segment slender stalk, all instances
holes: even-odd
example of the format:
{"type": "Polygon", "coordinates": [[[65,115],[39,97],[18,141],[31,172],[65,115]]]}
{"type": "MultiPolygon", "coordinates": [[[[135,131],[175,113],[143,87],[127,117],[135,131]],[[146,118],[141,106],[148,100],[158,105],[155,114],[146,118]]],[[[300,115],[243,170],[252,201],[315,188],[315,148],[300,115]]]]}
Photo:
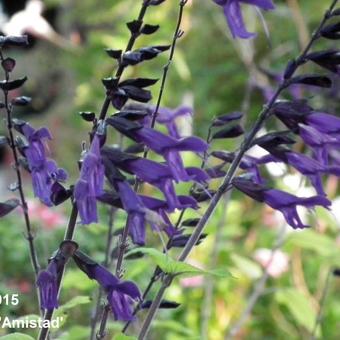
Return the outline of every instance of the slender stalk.
{"type": "Polygon", "coordinates": [[[102,316],[99,330],[96,336],[96,339],[99,340],[104,338],[106,334],[106,325],[110,310],[110,306],[108,305],[106,305],[103,310],[103,312],[102,316]]]}
{"type": "Polygon", "coordinates": [[[142,340],[146,337],[149,330],[149,328],[158,309],[162,300],[164,294],[166,290],[171,284],[174,277],[170,275],[165,275],[163,279],[163,282],[153,302],[150,307],[149,311],[138,336],[138,340],[142,340]]]}
{"type": "MultiPolygon", "coordinates": [[[[113,207],[111,207],[109,213],[108,229],[107,236],[107,241],[105,251],[105,256],[103,264],[107,269],[109,267],[111,248],[112,248],[113,232],[113,227],[114,217],[116,209],[113,207]]],[[[101,286],[98,290],[98,294],[97,299],[95,310],[91,319],[91,329],[90,340],[94,340],[95,338],[95,330],[97,323],[100,311],[101,311],[101,304],[100,306],[102,296],[103,294],[103,290],[101,286]]]]}
{"type": "Polygon", "coordinates": [[[328,292],[330,288],[330,285],[333,271],[331,267],[328,272],[321,298],[318,312],[313,329],[311,335],[310,339],[312,340],[316,340],[316,336],[317,330],[322,321],[323,317],[324,308],[328,292]]]}
{"type": "MultiPolygon", "coordinates": [[[[312,36],[310,41],[304,50],[296,60],[296,67],[288,79],[283,80],[267,105],[264,106],[255,123],[250,131],[245,137],[236,156],[231,164],[225,177],[221,185],[216,192],[211,201],[206,211],[202,217],[179,257],[178,260],[184,262],[189,255],[199,239],[223,195],[227,190],[229,188],[244,155],[251,145],[253,140],[269,116],[274,105],[282,92],[289,86],[289,82],[297,69],[303,62],[307,54],[316,40],[320,37],[320,32],[330,17],[333,10],[338,0],[334,0],[329,9],[325,14],[319,26],[312,36]]],[[[166,289],[171,283],[174,276],[166,275],[157,295],[150,307],[149,311],[143,324],[138,339],[140,340],[144,339],[148,332],[154,317],[159,307],[166,289]]]]}
{"type": "MultiPolygon", "coordinates": [[[[71,240],[73,239],[76,222],[78,214],[78,210],[75,201],[72,206],[71,217],[66,231],[64,240],[71,240]]],[[[106,96],[103,104],[101,110],[99,117],[99,120],[104,120],[107,114],[109,108],[110,102],[110,97],[106,96]]],[[[150,0],[143,0],[142,6],[138,16],[138,21],[142,22],[150,2],[150,0]]],[[[132,34],[129,40],[125,51],[130,51],[133,47],[137,38],[139,35],[137,32],[136,34],[132,34]]],[[[120,64],[115,74],[118,82],[119,82],[125,68],[125,67],[120,64]]],[[[47,338],[49,330],[47,328],[43,328],[39,336],[39,340],[44,340],[47,338]]],[[[51,311],[46,311],[45,316],[45,320],[51,320],[53,315],[53,310],[51,311]]],[[[59,284],[59,291],[60,287],[63,275],[60,275],[59,284]]],[[[61,273],[63,273],[65,268],[63,268],[61,273]]]]}
{"type": "MultiPolygon", "coordinates": [[[[17,189],[19,193],[22,208],[26,227],[26,238],[28,242],[29,248],[30,257],[34,273],[36,279],[40,268],[39,264],[36,250],[34,242],[34,236],[32,231],[31,224],[29,216],[27,203],[24,192],[23,187],[21,169],[19,161],[18,152],[15,140],[13,131],[12,118],[12,106],[9,102],[8,97],[8,91],[3,90],[4,97],[4,101],[7,118],[7,128],[9,136],[9,145],[11,149],[14,161],[14,167],[17,179],[17,189]]],[[[5,71],[5,76],[7,83],[9,80],[9,72],[5,71]]],[[[2,62],[4,59],[2,52],[0,50],[0,61],[2,62]]]]}
{"type": "MultiPolygon", "coordinates": [[[[180,29],[183,16],[184,7],[188,0],[180,0],[179,6],[179,10],[176,28],[174,33],[167,64],[163,67],[163,74],[160,89],[157,101],[156,107],[152,115],[151,128],[154,128],[160,105],[163,95],[166,81],[170,66],[172,62],[176,46],[177,40],[182,36],[184,32],[180,29]]],[[[116,268],[116,274],[119,278],[122,274],[122,269],[124,254],[128,246],[127,242],[127,238],[129,233],[129,225],[130,224],[126,223],[120,242],[116,268]]],[[[140,182],[136,181],[135,191],[138,191],[139,183],[140,182]]],[[[146,149],[143,156],[146,159],[148,154],[148,149],[146,149]]]]}
{"type": "MultiPolygon", "coordinates": [[[[203,307],[201,313],[201,339],[208,339],[208,329],[209,321],[211,317],[211,311],[214,288],[214,279],[208,276],[204,282],[204,296],[203,307]]],[[[221,247],[222,239],[222,231],[224,226],[225,226],[229,197],[232,193],[229,190],[223,199],[222,212],[222,216],[218,224],[214,242],[210,256],[209,268],[213,268],[217,265],[218,255],[221,247]]]]}
{"type": "MultiPolygon", "coordinates": [[[[99,120],[104,120],[106,116],[110,104],[110,100],[109,96],[106,96],[99,116],[99,120]]],[[[150,2],[150,0],[143,0],[143,2],[138,16],[137,21],[142,22],[146,13],[148,7],[150,2]]],[[[136,33],[131,35],[127,45],[125,51],[126,52],[130,51],[133,47],[140,33],[136,33]]],[[[119,80],[121,77],[124,71],[125,67],[120,63],[117,70],[115,74],[115,77],[119,80]]]]}
{"type": "Polygon", "coordinates": [[[173,60],[174,54],[176,47],[177,41],[184,33],[185,32],[180,29],[183,17],[184,7],[187,4],[188,0],[180,0],[179,8],[179,12],[177,22],[176,28],[174,33],[172,42],[169,56],[167,64],[165,65],[163,69],[163,73],[160,90],[159,93],[155,110],[154,111],[152,116],[151,127],[153,128],[155,125],[158,113],[163,95],[165,87],[165,85],[168,73],[173,60]]]}

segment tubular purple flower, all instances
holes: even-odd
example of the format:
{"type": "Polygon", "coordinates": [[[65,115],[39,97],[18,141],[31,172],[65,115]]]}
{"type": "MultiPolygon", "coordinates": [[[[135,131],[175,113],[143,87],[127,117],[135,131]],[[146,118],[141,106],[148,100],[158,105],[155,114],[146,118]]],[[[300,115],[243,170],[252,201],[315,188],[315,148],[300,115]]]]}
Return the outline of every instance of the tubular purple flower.
{"type": "Polygon", "coordinates": [[[303,154],[294,152],[288,149],[282,147],[270,146],[268,145],[264,147],[267,151],[271,153],[273,162],[283,162],[292,166],[302,174],[306,176],[311,182],[318,194],[319,195],[325,195],[324,189],[323,189],[321,176],[323,173],[327,173],[327,168],[317,161],[303,154]]]}
{"type": "MultiPolygon", "coordinates": [[[[177,139],[181,138],[176,123],[176,119],[179,117],[183,116],[192,115],[193,113],[192,108],[191,108],[187,106],[181,106],[175,109],[165,108],[167,107],[161,107],[158,109],[157,122],[166,126],[170,136],[171,136],[177,139]]],[[[152,114],[155,107],[150,107],[150,110],[152,114]]],[[[150,120],[150,116],[149,119],[147,120],[150,120]]]]}
{"type": "Polygon", "coordinates": [[[299,133],[305,144],[309,146],[313,149],[315,158],[322,164],[328,166],[328,160],[329,152],[331,148],[340,145],[340,141],[335,137],[321,132],[312,126],[310,126],[303,124],[299,124],[299,133]]]}
{"type": "Polygon", "coordinates": [[[177,197],[174,186],[172,180],[172,174],[168,166],[161,164],[155,162],[147,159],[142,158],[138,158],[138,159],[126,161],[118,166],[122,168],[122,169],[131,173],[134,173],[138,178],[155,186],[162,191],[167,201],[169,208],[173,210],[180,207],[181,205],[177,197]]]}
{"type": "Polygon", "coordinates": [[[215,3],[223,7],[224,14],[227,20],[231,33],[234,38],[248,39],[256,36],[256,33],[252,33],[248,32],[245,26],[241,10],[241,3],[243,3],[255,6],[265,10],[272,10],[275,8],[274,3],[270,0],[214,0],[215,3]]]}
{"type": "Polygon", "coordinates": [[[181,151],[191,151],[197,153],[206,152],[209,146],[208,144],[198,137],[187,137],[178,140],[172,137],[150,128],[144,127],[140,129],[132,131],[131,133],[137,142],[145,144],[149,148],[165,158],[173,175],[173,178],[177,181],[189,181],[190,177],[185,171],[182,160],[178,152],[181,151]]]}
{"type": "Polygon", "coordinates": [[[128,220],[127,221],[129,233],[134,243],[140,245],[145,245],[145,216],[146,210],[140,197],[135,193],[127,182],[123,181],[117,181],[116,185],[119,193],[123,208],[127,212],[128,216],[128,220]]]}
{"type": "Polygon", "coordinates": [[[46,160],[46,156],[45,147],[43,140],[46,139],[51,140],[52,138],[49,130],[45,127],[36,130],[27,123],[22,126],[21,130],[28,142],[28,146],[24,150],[25,155],[29,164],[30,169],[41,166],[46,160]]]}
{"type": "Polygon", "coordinates": [[[107,299],[109,303],[115,319],[121,321],[130,321],[134,319],[133,312],[133,302],[141,299],[141,295],[139,290],[135,283],[131,281],[121,281],[104,267],[93,261],[81,252],[77,251],[73,257],[79,268],[86,273],[89,278],[95,280],[100,284],[107,295],[107,299]]]}
{"type": "Polygon", "coordinates": [[[56,163],[52,160],[47,160],[38,166],[34,166],[31,170],[32,182],[33,189],[35,196],[39,198],[44,204],[48,206],[52,206],[53,204],[51,200],[52,188],[53,184],[60,181],[62,182],[67,179],[67,173],[62,169],[57,167],[56,163]]]}
{"type": "Polygon", "coordinates": [[[20,128],[20,132],[24,134],[25,138],[27,139],[28,145],[24,147],[23,152],[27,160],[30,171],[31,172],[33,189],[35,196],[39,198],[45,205],[52,206],[53,204],[51,200],[52,187],[55,182],[67,180],[67,174],[65,170],[58,168],[55,162],[46,158],[46,151],[44,143],[44,139],[52,139],[49,130],[44,127],[36,130],[27,123],[25,123],[20,128]]]}
{"type": "Polygon", "coordinates": [[[330,114],[318,112],[316,112],[311,114],[306,117],[306,124],[307,124],[313,127],[322,133],[325,133],[333,136],[339,136],[340,134],[340,118],[330,114]]]}
{"type": "Polygon", "coordinates": [[[40,304],[42,309],[50,310],[54,309],[58,307],[58,264],[56,260],[52,259],[47,268],[39,273],[37,279],[37,285],[39,289],[40,299],[40,304]]]}
{"type": "Polygon", "coordinates": [[[303,206],[310,209],[314,208],[317,205],[321,206],[327,209],[330,207],[331,203],[325,196],[321,195],[304,198],[298,197],[283,191],[275,189],[271,189],[244,178],[235,178],[233,181],[233,185],[239,190],[243,192],[257,201],[264,202],[274,209],[280,211],[284,216],[288,224],[294,228],[307,228],[308,226],[304,225],[299,216],[297,210],[297,206],[303,206]]]}
{"type": "MultiPolygon", "coordinates": [[[[155,221],[149,220],[151,226],[155,231],[164,230],[167,234],[170,237],[177,233],[177,229],[173,225],[168,217],[167,212],[171,212],[166,201],[161,200],[146,196],[140,195],[139,197],[141,198],[146,208],[151,210],[157,212],[158,216],[162,219],[159,223],[159,220],[155,221]]],[[[179,201],[182,205],[181,209],[185,209],[189,208],[196,209],[198,208],[197,203],[192,197],[188,196],[178,196],[179,201]]]]}
{"type": "Polygon", "coordinates": [[[81,167],[80,177],[75,185],[74,192],[74,197],[76,201],[80,216],[83,224],[89,224],[98,221],[96,202],[96,197],[101,195],[103,193],[104,179],[104,167],[100,153],[100,140],[98,135],[96,134],[92,141],[90,149],[86,154],[81,167]]]}

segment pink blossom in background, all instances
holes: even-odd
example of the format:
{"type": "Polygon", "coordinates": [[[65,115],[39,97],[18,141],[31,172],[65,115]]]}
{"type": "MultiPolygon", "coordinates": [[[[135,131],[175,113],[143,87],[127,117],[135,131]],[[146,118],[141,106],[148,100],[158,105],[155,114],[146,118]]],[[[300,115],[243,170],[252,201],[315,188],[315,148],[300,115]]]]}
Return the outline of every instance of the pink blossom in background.
{"type": "MultiPolygon", "coordinates": [[[[185,277],[180,279],[180,285],[185,288],[190,288],[202,286],[204,282],[204,278],[203,275],[197,275],[199,276],[189,277],[185,277]]],[[[192,265],[200,269],[204,269],[202,263],[199,262],[195,260],[188,260],[187,262],[191,265],[192,265]]]]}
{"type": "Polygon", "coordinates": [[[37,201],[29,200],[28,203],[29,214],[32,221],[38,222],[41,227],[46,230],[50,230],[62,225],[66,223],[66,219],[64,215],[60,212],[54,211],[48,207],[37,201]]]}
{"type": "Polygon", "coordinates": [[[271,277],[277,278],[287,271],[289,266],[289,259],[288,255],[280,250],[276,250],[274,253],[271,249],[261,248],[256,250],[254,254],[254,258],[262,267],[267,269],[268,273],[271,277]]]}

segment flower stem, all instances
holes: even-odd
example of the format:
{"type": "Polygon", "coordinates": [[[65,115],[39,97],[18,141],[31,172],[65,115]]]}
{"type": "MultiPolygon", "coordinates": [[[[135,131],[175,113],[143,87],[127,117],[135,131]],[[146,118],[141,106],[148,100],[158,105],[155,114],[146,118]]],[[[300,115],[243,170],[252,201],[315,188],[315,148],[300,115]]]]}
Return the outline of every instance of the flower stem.
{"type": "MultiPolygon", "coordinates": [[[[167,64],[163,67],[163,74],[160,89],[157,101],[156,107],[152,115],[151,128],[154,128],[160,105],[163,95],[166,81],[170,66],[172,62],[176,46],[177,40],[182,36],[184,32],[180,29],[183,16],[183,11],[186,4],[188,0],[180,0],[179,6],[179,10],[177,22],[172,42],[169,56],[167,64]]],[[[127,239],[129,232],[129,226],[127,222],[121,238],[116,268],[116,274],[119,278],[122,274],[122,267],[125,250],[127,249],[127,239]]],[[[138,191],[140,181],[136,180],[135,191],[138,191]]],[[[145,149],[143,157],[147,158],[149,149],[145,149]]]]}
{"type": "MultiPolygon", "coordinates": [[[[71,240],[73,239],[76,223],[78,212],[77,206],[75,202],[73,202],[70,220],[66,231],[64,240],[71,240]]],[[[110,102],[110,97],[106,96],[100,112],[99,120],[104,120],[107,114],[109,108],[110,102]]],[[[145,14],[151,0],[144,0],[137,20],[142,22],[145,14]]],[[[139,34],[132,34],[129,40],[125,51],[128,51],[132,49],[139,34]]],[[[116,72],[115,76],[119,81],[124,71],[124,67],[120,64],[116,72]]],[[[47,337],[49,332],[47,328],[43,328],[39,336],[39,340],[45,340],[47,337]]],[[[51,320],[53,315],[53,310],[51,311],[46,311],[44,319],[47,320],[51,320]]],[[[59,280],[59,291],[61,284],[63,274],[62,273],[59,280]]],[[[65,265],[61,272],[63,273],[65,268],[65,265]]]]}
{"type": "MultiPolygon", "coordinates": [[[[12,117],[12,106],[8,100],[8,91],[3,90],[4,97],[4,101],[7,118],[7,128],[9,136],[9,145],[11,149],[14,160],[14,167],[17,179],[17,189],[19,193],[22,208],[27,232],[26,238],[28,242],[29,248],[30,257],[34,273],[35,279],[36,279],[40,268],[39,264],[36,250],[34,242],[34,236],[32,232],[31,224],[29,216],[27,203],[24,192],[23,187],[21,170],[19,161],[18,152],[13,132],[12,117]]],[[[9,72],[5,71],[5,75],[7,83],[9,80],[9,72]]],[[[1,63],[4,60],[2,52],[0,50],[0,59],[1,63]]]]}
{"type": "Polygon", "coordinates": [[[156,107],[152,115],[151,127],[153,128],[155,126],[156,120],[165,88],[165,85],[168,73],[173,60],[174,54],[176,48],[177,40],[185,33],[181,29],[182,17],[183,19],[184,6],[187,4],[188,0],[180,0],[178,17],[177,22],[176,28],[174,33],[172,42],[169,56],[167,64],[164,66],[163,70],[163,74],[161,84],[157,101],[156,107]]]}
{"type": "MultiPolygon", "coordinates": [[[[189,255],[199,239],[223,195],[229,188],[244,155],[251,145],[253,140],[263,125],[266,120],[270,115],[273,107],[282,92],[289,86],[289,82],[297,69],[301,64],[314,43],[320,36],[320,32],[330,17],[333,10],[338,0],[334,0],[329,8],[326,12],[318,28],[313,34],[309,43],[297,59],[296,67],[288,79],[283,80],[267,105],[264,106],[257,119],[250,131],[245,137],[236,156],[231,164],[225,177],[222,183],[212,198],[208,207],[204,214],[200,220],[179,257],[178,260],[184,262],[189,255]]],[[[159,307],[167,287],[172,284],[173,276],[169,275],[165,276],[164,281],[150,307],[147,315],[141,328],[138,339],[143,340],[147,335],[152,322],[159,307]]]]}
{"type": "MultiPolygon", "coordinates": [[[[105,251],[105,258],[103,263],[104,267],[108,268],[110,263],[110,255],[112,246],[113,234],[113,225],[115,214],[116,209],[113,207],[111,207],[109,213],[108,229],[107,236],[107,241],[105,251]]],[[[94,340],[95,338],[95,330],[101,309],[101,304],[100,306],[102,296],[103,294],[103,290],[101,286],[98,290],[97,300],[95,310],[91,319],[91,331],[90,340],[94,340]]]]}
{"type": "Polygon", "coordinates": [[[316,340],[317,336],[316,336],[318,328],[322,321],[323,317],[324,308],[327,296],[327,294],[330,288],[331,279],[333,274],[333,271],[331,267],[328,272],[327,276],[320,301],[318,313],[316,317],[315,323],[312,331],[310,339],[312,340],[316,340]]]}
{"type": "MultiPolygon", "coordinates": [[[[152,288],[153,286],[158,280],[161,276],[159,275],[162,274],[160,267],[156,266],[156,267],[153,273],[147,286],[142,295],[142,298],[135,307],[134,312],[133,310],[133,315],[137,314],[141,308],[143,302],[152,288]]],[[[184,217],[185,213],[187,209],[182,209],[184,210],[181,210],[180,214],[176,222],[175,227],[177,229],[179,228],[184,217]]],[[[209,157],[209,156],[208,152],[205,152],[201,164],[201,169],[205,169],[204,168],[209,157]]],[[[208,130],[208,134],[207,135],[206,140],[208,144],[211,142],[210,138],[211,140],[212,127],[210,126],[208,130]]],[[[163,250],[164,253],[168,250],[170,249],[171,241],[172,241],[172,237],[171,236],[167,244],[166,249],[163,250]]],[[[124,334],[125,332],[131,323],[131,321],[128,321],[124,326],[122,330],[124,334]]],[[[196,186],[194,185],[193,184],[190,190],[191,190],[196,186]]]]}
{"type": "Polygon", "coordinates": [[[104,338],[106,334],[106,325],[110,310],[110,306],[108,305],[106,305],[103,310],[103,312],[100,325],[99,330],[96,336],[96,339],[99,340],[104,338]]]}

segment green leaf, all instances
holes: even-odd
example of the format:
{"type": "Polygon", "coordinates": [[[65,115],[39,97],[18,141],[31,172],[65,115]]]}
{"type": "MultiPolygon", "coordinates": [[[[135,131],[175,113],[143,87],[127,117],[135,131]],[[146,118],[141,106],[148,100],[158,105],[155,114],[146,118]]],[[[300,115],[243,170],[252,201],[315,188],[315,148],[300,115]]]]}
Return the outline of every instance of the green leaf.
{"type": "Polygon", "coordinates": [[[286,242],[286,246],[293,246],[293,247],[297,246],[302,248],[312,250],[319,254],[319,255],[328,257],[334,255],[338,251],[336,246],[335,241],[328,236],[316,232],[312,230],[304,230],[299,232],[290,234],[286,242]]]}
{"type": "Polygon", "coordinates": [[[89,327],[79,326],[74,326],[70,328],[65,332],[58,336],[58,340],[82,340],[87,339],[90,332],[90,328],[89,327]]]}
{"type": "Polygon", "coordinates": [[[63,312],[67,310],[71,309],[79,305],[86,304],[91,302],[91,300],[89,296],[76,296],[66,303],[58,308],[58,310],[62,310],[63,312]]]}
{"type": "Polygon", "coordinates": [[[188,338],[189,337],[191,339],[196,338],[194,330],[193,330],[182,323],[178,321],[172,320],[155,320],[153,323],[153,327],[159,329],[159,332],[164,331],[171,331],[177,333],[178,337],[178,339],[180,335],[180,339],[188,338]]]}
{"type": "Polygon", "coordinates": [[[25,334],[15,332],[17,333],[8,334],[10,335],[1,336],[0,339],[5,340],[34,340],[34,338],[25,334]]]}
{"type": "Polygon", "coordinates": [[[190,276],[203,275],[207,274],[216,276],[221,277],[226,277],[230,275],[228,271],[224,269],[204,270],[183,262],[175,260],[168,255],[161,252],[155,249],[151,248],[147,248],[139,247],[141,248],[136,248],[127,253],[126,256],[131,255],[137,252],[141,252],[150,256],[155,263],[161,268],[163,272],[176,275],[179,274],[185,274],[190,276]]]}
{"type": "Polygon", "coordinates": [[[114,340],[137,340],[137,337],[132,336],[128,336],[122,333],[117,335],[116,335],[111,339],[114,340]]]}
{"type": "MultiPolygon", "coordinates": [[[[317,314],[310,300],[301,292],[294,288],[287,288],[278,291],[275,295],[277,301],[281,304],[285,305],[288,309],[298,324],[306,328],[310,332],[312,332],[315,325],[317,314]]],[[[316,334],[319,338],[321,330],[318,327],[316,334]]]]}
{"type": "Polygon", "coordinates": [[[91,300],[89,296],[77,296],[73,298],[65,304],[61,306],[56,310],[54,314],[54,318],[61,317],[63,318],[60,325],[61,326],[65,323],[68,315],[67,315],[66,311],[80,305],[87,304],[91,302],[91,300]]]}
{"type": "MultiPolygon", "coordinates": [[[[90,291],[90,290],[95,288],[97,283],[93,280],[89,280],[85,274],[83,272],[74,270],[70,270],[65,274],[65,278],[63,280],[63,287],[65,287],[65,290],[75,288],[82,291],[90,291]]],[[[98,228],[93,228],[96,229],[98,228]]]]}

